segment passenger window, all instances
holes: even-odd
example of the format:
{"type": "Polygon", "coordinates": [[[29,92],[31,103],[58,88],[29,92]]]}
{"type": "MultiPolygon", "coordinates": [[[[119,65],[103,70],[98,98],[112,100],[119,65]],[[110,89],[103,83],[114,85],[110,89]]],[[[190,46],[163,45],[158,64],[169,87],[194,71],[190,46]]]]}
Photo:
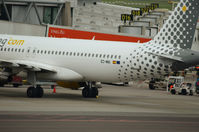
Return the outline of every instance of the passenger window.
{"type": "Polygon", "coordinates": [[[56,56],[58,52],[56,50],[55,54],[56,56]]]}
{"type": "Polygon", "coordinates": [[[14,49],[14,48],[12,48],[11,50],[13,53],[14,49]]]}
{"type": "Polygon", "coordinates": [[[48,51],[48,54],[50,54],[50,51],[48,51]]]}
{"type": "Polygon", "coordinates": [[[113,57],[113,55],[111,55],[111,60],[113,57]]]}
{"type": "Polygon", "coordinates": [[[61,55],[61,51],[60,50],[59,55],[61,55]]]}
{"type": "Polygon", "coordinates": [[[77,53],[77,55],[78,57],[80,53],[77,53]]]}
{"type": "Polygon", "coordinates": [[[99,57],[100,57],[101,59],[102,55],[101,53],[99,57]]]}
{"type": "Polygon", "coordinates": [[[1,48],[1,52],[3,49],[4,48],[1,48]]]}
{"type": "Polygon", "coordinates": [[[51,52],[53,56],[54,52],[54,51],[51,52]]]}
{"type": "Polygon", "coordinates": [[[74,52],[73,55],[74,56],[77,54],[74,52]]]}
{"type": "Polygon", "coordinates": [[[68,52],[66,52],[66,55],[68,55],[68,52]]]}
{"type": "MultiPolygon", "coordinates": [[[[17,52],[17,49],[15,49],[15,52],[17,52]]],[[[28,52],[30,51],[29,49],[28,52]]]]}
{"type": "Polygon", "coordinates": [[[38,49],[37,53],[39,54],[40,51],[38,49]]]}
{"type": "Polygon", "coordinates": [[[48,52],[45,50],[44,53],[45,54],[48,52]]]}
{"type": "Polygon", "coordinates": [[[18,52],[22,51],[20,50],[22,49],[18,49],[18,52]]]}
{"type": "Polygon", "coordinates": [[[120,59],[121,59],[121,56],[117,57],[120,59]]]}
{"type": "Polygon", "coordinates": [[[98,57],[98,54],[96,54],[96,57],[98,57]]]}
{"type": "Polygon", "coordinates": [[[72,54],[72,52],[70,52],[70,57],[72,54]]]}
{"type": "Polygon", "coordinates": [[[6,48],[4,48],[4,51],[6,51],[6,48]]]}
{"type": "Polygon", "coordinates": [[[33,53],[35,53],[35,50],[33,50],[33,53]]]}
{"type": "Polygon", "coordinates": [[[107,58],[109,58],[109,55],[107,55],[107,58]]]}
{"type": "Polygon", "coordinates": [[[85,58],[87,55],[87,53],[85,53],[85,58]]]}
{"type": "Polygon", "coordinates": [[[8,48],[8,51],[10,51],[10,48],[8,48]]]}
{"type": "Polygon", "coordinates": [[[94,57],[94,54],[92,54],[92,57],[94,57]]]}
{"type": "Polygon", "coordinates": [[[106,55],[104,53],[103,57],[104,59],[106,55]]]}
{"type": "Polygon", "coordinates": [[[43,54],[43,50],[41,50],[41,54],[43,54]]]}
{"type": "Polygon", "coordinates": [[[88,56],[89,58],[91,54],[89,52],[88,56]]]}
{"type": "Polygon", "coordinates": [[[81,53],[81,56],[83,56],[83,53],[81,53]]]}
{"type": "Polygon", "coordinates": [[[117,59],[117,55],[115,55],[115,59],[117,59]]]}
{"type": "Polygon", "coordinates": [[[61,54],[64,55],[66,53],[64,52],[61,54]]]}
{"type": "Polygon", "coordinates": [[[24,52],[24,49],[22,49],[22,52],[24,52]]]}

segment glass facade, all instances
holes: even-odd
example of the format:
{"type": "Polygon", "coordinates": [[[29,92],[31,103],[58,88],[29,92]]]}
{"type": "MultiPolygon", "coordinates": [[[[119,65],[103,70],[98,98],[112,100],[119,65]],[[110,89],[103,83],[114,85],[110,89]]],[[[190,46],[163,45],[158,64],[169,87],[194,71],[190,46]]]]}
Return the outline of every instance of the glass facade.
{"type": "Polygon", "coordinates": [[[53,24],[53,23],[58,12],[58,8],[52,7],[44,7],[44,13],[43,18],[43,22],[47,24],[53,24]]]}

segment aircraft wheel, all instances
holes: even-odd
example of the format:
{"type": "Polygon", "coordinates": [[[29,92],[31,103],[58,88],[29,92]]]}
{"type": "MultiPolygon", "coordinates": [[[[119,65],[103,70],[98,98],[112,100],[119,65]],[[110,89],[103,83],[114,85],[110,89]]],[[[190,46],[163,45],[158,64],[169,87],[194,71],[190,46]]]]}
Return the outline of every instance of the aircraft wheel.
{"type": "Polygon", "coordinates": [[[42,97],[44,92],[43,93],[43,88],[42,88],[39,86],[35,87],[37,88],[31,87],[30,86],[27,90],[27,96],[31,98],[38,97],[38,98],[42,97]]]}
{"type": "Polygon", "coordinates": [[[171,91],[171,94],[175,95],[176,94],[176,90],[175,89],[171,89],[170,93],[171,91]]]}
{"type": "Polygon", "coordinates": [[[193,90],[190,90],[190,94],[188,95],[193,96],[193,90]]]}
{"type": "Polygon", "coordinates": [[[4,87],[4,83],[0,83],[0,87],[4,87]]]}
{"type": "Polygon", "coordinates": [[[154,90],[155,88],[154,83],[156,82],[154,81],[150,81],[149,84],[149,89],[154,90]]]}
{"type": "Polygon", "coordinates": [[[27,96],[31,98],[35,97],[36,95],[36,89],[33,87],[29,87],[27,90],[27,96]]]}
{"type": "Polygon", "coordinates": [[[85,87],[82,91],[82,96],[86,98],[96,98],[98,95],[98,89],[94,87],[93,86],[90,90],[88,87],[85,87]]]}
{"type": "Polygon", "coordinates": [[[42,98],[40,97],[42,97],[44,92],[43,89],[43,87],[42,89],[39,85],[37,88],[36,86],[37,93],[36,97],[42,98]]]}
{"type": "Polygon", "coordinates": [[[82,92],[82,96],[86,98],[90,97],[89,96],[89,88],[85,87],[86,88],[83,88],[82,92]]]}
{"type": "Polygon", "coordinates": [[[13,84],[13,87],[17,87],[15,88],[19,87],[19,84],[13,84]]]}
{"type": "Polygon", "coordinates": [[[181,95],[187,95],[187,90],[186,89],[182,89],[181,93],[183,94],[181,95]]]}
{"type": "Polygon", "coordinates": [[[94,98],[96,98],[98,95],[98,89],[94,87],[91,89],[91,95],[90,96],[94,98]]]}

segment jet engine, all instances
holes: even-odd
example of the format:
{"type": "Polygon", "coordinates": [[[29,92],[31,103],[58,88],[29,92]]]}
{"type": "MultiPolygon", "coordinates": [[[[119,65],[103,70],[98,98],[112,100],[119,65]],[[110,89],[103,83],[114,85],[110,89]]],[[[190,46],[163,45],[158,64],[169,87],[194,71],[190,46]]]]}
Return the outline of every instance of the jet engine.
{"type": "Polygon", "coordinates": [[[57,81],[57,84],[62,87],[66,88],[77,89],[81,87],[84,87],[85,85],[85,83],[83,82],[77,82],[63,81],[57,81]]]}

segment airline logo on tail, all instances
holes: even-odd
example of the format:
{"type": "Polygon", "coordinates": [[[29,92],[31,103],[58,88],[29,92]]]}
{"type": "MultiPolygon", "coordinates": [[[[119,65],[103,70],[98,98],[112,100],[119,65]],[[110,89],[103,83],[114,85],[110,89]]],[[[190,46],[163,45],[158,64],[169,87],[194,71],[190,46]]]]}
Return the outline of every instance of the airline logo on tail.
{"type": "Polygon", "coordinates": [[[182,10],[185,12],[186,12],[187,8],[186,6],[183,6],[182,10]]]}

